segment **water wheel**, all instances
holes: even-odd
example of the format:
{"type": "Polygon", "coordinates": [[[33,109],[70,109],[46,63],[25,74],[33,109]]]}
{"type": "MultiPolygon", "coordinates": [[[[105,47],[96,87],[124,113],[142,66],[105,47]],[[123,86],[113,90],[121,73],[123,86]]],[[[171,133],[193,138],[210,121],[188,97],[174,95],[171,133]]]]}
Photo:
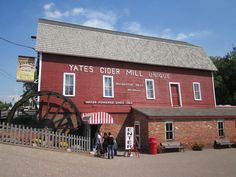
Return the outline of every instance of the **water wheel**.
{"type": "Polygon", "coordinates": [[[33,92],[26,95],[20,100],[14,104],[13,108],[10,111],[7,118],[7,123],[19,123],[32,126],[32,127],[43,128],[48,128],[54,130],[63,130],[65,131],[69,130],[76,129],[81,123],[80,113],[76,106],[69,98],[62,95],[56,92],[48,91],[42,91],[38,92],[33,92]],[[40,101],[38,102],[37,100],[40,96],[40,101]],[[32,105],[30,107],[24,105],[28,105],[32,105]]]}

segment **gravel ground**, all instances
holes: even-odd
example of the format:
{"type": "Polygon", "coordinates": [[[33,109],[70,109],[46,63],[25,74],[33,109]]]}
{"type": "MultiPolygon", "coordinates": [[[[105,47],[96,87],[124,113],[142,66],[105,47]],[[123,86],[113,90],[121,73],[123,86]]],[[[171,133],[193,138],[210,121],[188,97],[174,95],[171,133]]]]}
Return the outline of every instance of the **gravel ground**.
{"type": "Polygon", "coordinates": [[[207,149],[199,152],[191,151],[172,153],[166,153],[155,155],[141,154],[139,159],[137,156],[131,157],[127,157],[119,156],[109,160],[107,159],[94,157],[86,154],[80,154],[43,150],[17,146],[0,144],[0,177],[155,177],[232,177],[236,177],[236,148],[215,150],[213,149],[207,149]]]}

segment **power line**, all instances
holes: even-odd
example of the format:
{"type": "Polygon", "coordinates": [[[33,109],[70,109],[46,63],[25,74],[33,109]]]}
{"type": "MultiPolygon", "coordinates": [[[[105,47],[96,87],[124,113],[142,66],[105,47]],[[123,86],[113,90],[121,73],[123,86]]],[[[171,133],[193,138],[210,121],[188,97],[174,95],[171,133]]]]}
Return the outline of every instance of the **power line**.
{"type": "Polygon", "coordinates": [[[14,80],[15,82],[16,78],[7,72],[0,68],[0,74],[1,74],[7,78],[11,80],[14,80]]]}
{"type": "Polygon", "coordinates": [[[11,44],[23,47],[35,50],[35,48],[25,45],[17,43],[14,42],[9,40],[2,37],[0,37],[0,39],[11,44]]]}

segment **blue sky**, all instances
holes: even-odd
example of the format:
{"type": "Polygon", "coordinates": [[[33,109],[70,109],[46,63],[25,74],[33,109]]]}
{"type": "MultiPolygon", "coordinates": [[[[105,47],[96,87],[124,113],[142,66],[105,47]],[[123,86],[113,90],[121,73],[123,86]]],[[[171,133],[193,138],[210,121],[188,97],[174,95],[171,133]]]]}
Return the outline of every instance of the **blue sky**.
{"type": "MultiPolygon", "coordinates": [[[[236,25],[235,14],[236,0],[140,0],[68,0],[64,1],[42,0],[22,0],[18,1],[8,0],[0,0],[0,37],[4,38],[17,43],[35,47],[35,41],[31,39],[31,35],[36,35],[37,25],[38,18],[43,18],[68,22],[84,25],[114,30],[172,39],[184,41],[203,47],[209,56],[223,56],[229,52],[236,43],[236,25]]],[[[16,79],[17,59],[18,55],[23,55],[36,56],[35,51],[25,48],[13,45],[0,40],[0,62],[0,100],[11,101],[13,97],[16,97],[22,94],[22,83],[17,83],[16,79]]]]}

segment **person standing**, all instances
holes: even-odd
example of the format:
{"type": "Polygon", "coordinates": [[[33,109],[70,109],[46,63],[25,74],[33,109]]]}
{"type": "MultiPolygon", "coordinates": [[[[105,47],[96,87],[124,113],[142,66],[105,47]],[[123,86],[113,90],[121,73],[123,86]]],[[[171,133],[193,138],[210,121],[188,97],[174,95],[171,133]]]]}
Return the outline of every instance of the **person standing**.
{"type": "Polygon", "coordinates": [[[114,143],[114,139],[110,132],[108,134],[108,159],[112,158],[113,160],[114,155],[114,151],[113,147],[114,143]]]}
{"type": "Polygon", "coordinates": [[[105,157],[107,153],[108,143],[108,136],[106,132],[105,132],[103,138],[102,143],[103,153],[105,157]]]}
{"type": "Polygon", "coordinates": [[[114,137],[114,143],[113,148],[114,152],[114,156],[117,156],[118,145],[116,139],[114,137]]]}
{"type": "Polygon", "coordinates": [[[95,135],[95,144],[94,148],[97,153],[98,156],[100,156],[100,152],[101,148],[102,138],[99,130],[98,130],[95,135]]]}

